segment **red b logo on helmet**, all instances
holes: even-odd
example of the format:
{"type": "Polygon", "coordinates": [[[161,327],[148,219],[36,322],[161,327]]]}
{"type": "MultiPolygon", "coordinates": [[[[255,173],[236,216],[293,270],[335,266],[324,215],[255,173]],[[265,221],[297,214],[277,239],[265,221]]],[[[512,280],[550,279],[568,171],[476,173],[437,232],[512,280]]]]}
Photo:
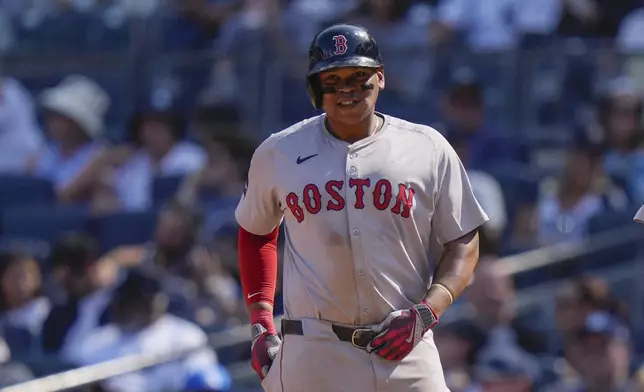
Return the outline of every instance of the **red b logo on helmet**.
{"type": "Polygon", "coordinates": [[[343,35],[335,35],[337,36],[333,36],[333,37],[335,48],[333,55],[342,55],[346,53],[348,49],[347,44],[347,40],[345,36],[343,35]]]}

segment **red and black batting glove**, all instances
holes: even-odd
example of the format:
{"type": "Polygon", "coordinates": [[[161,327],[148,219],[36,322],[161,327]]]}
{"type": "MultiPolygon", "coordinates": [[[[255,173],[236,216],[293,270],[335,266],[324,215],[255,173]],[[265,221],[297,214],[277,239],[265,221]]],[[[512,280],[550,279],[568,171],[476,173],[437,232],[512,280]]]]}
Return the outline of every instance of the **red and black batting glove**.
{"type": "Polygon", "coordinates": [[[406,357],[422,339],[425,333],[438,323],[438,317],[430,305],[425,300],[409,309],[400,310],[390,313],[384,321],[372,329],[379,334],[372,340],[367,347],[368,352],[373,352],[385,359],[393,361],[399,361],[406,357]]]}
{"type": "Polygon", "coordinates": [[[266,309],[251,313],[251,335],[252,339],[251,352],[251,362],[253,370],[257,373],[261,381],[265,378],[281,345],[281,341],[277,334],[274,323],[272,312],[266,309]]]}

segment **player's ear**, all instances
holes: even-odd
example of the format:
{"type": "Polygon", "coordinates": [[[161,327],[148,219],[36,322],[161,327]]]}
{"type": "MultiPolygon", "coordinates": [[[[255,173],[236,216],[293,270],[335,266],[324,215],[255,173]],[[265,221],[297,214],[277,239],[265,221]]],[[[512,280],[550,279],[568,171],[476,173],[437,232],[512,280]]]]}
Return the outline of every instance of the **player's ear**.
{"type": "Polygon", "coordinates": [[[381,66],[376,73],[377,77],[378,84],[379,90],[383,90],[385,87],[385,79],[384,70],[381,66]]]}

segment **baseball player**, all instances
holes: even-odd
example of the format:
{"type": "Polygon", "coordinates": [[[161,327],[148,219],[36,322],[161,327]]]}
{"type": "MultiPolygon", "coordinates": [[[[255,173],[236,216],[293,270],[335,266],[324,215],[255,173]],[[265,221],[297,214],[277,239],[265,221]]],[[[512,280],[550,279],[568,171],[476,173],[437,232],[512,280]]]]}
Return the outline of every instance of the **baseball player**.
{"type": "Polygon", "coordinates": [[[239,258],[243,290],[251,318],[252,364],[266,392],[394,392],[409,391],[448,392],[431,330],[449,305],[459,296],[468,283],[478,259],[477,228],[489,219],[475,199],[464,169],[451,145],[435,130],[374,111],[379,92],[385,88],[383,64],[376,40],[362,27],[342,24],[329,27],[317,34],[310,47],[307,87],[313,106],[325,114],[307,119],[271,136],[253,153],[247,186],[235,212],[239,230],[239,258]],[[283,343],[275,330],[272,308],[276,281],[278,228],[283,220],[285,228],[283,288],[285,318],[281,330],[283,343]]]}

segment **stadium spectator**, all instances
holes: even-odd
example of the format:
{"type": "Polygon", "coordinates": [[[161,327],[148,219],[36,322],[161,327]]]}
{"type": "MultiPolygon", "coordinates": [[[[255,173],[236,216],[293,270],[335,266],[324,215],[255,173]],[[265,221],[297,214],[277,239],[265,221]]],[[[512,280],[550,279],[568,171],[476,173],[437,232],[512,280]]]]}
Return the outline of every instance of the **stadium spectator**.
{"type": "Polygon", "coordinates": [[[129,16],[144,17],[150,17],[160,10],[163,0],[113,0],[111,3],[113,11],[119,11],[124,13],[129,16]]]}
{"type": "Polygon", "coordinates": [[[288,3],[285,12],[294,11],[317,27],[321,23],[328,23],[331,21],[342,19],[348,13],[355,10],[360,0],[333,0],[322,2],[315,0],[292,0],[289,5],[288,3]]]}
{"type": "Polygon", "coordinates": [[[103,180],[113,187],[112,192],[120,207],[126,210],[143,210],[151,206],[152,200],[152,182],[154,177],[173,176],[180,176],[197,171],[204,165],[206,158],[202,148],[190,142],[184,140],[185,132],[182,122],[174,114],[167,112],[150,111],[137,113],[133,116],[129,125],[129,145],[117,147],[109,153],[115,158],[109,162],[113,165],[106,166],[102,175],[103,180]]]}
{"type": "Polygon", "coordinates": [[[232,392],[232,380],[226,369],[222,365],[218,365],[202,370],[196,371],[189,375],[181,392],[232,392]]]}
{"type": "Polygon", "coordinates": [[[431,11],[426,7],[412,7],[414,1],[406,0],[361,0],[356,10],[347,17],[353,23],[366,27],[377,41],[381,51],[390,54],[387,58],[387,84],[383,94],[384,101],[381,107],[385,108],[396,102],[408,105],[417,98],[425,94],[431,71],[431,52],[426,49],[431,45],[429,28],[432,18],[431,11]],[[412,52],[415,56],[408,56],[412,52]]]}
{"type": "Polygon", "coordinates": [[[502,349],[493,348],[482,350],[477,359],[477,364],[474,373],[474,383],[471,392],[531,392],[535,390],[542,376],[542,370],[537,359],[517,348],[508,348],[502,349]]]}
{"type": "Polygon", "coordinates": [[[439,129],[445,132],[448,138],[461,140],[466,143],[469,168],[483,170],[488,168],[506,164],[528,164],[528,157],[525,147],[508,135],[504,135],[499,129],[490,128],[486,121],[486,111],[484,97],[484,88],[480,79],[473,69],[467,67],[457,69],[452,75],[451,85],[441,103],[442,119],[444,123],[439,129]]]}
{"type": "Polygon", "coordinates": [[[612,38],[616,36],[620,24],[623,19],[635,6],[635,2],[628,0],[616,0],[612,1],[592,0],[562,0],[563,7],[561,19],[557,32],[559,36],[568,37],[599,38],[612,38]]]}
{"type": "Polygon", "coordinates": [[[136,259],[140,261],[140,268],[161,281],[165,292],[170,298],[170,311],[211,330],[219,329],[228,325],[234,325],[247,318],[241,301],[239,285],[223,266],[217,249],[203,244],[198,240],[201,227],[201,215],[193,208],[171,200],[164,207],[160,213],[153,242],[139,246],[129,246],[122,249],[138,250],[136,259]]]}
{"type": "MultiPolygon", "coordinates": [[[[466,41],[470,49],[476,52],[498,52],[515,48],[519,41],[520,37],[517,19],[513,18],[517,2],[504,0],[494,0],[483,3],[474,1],[462,0],[443,0],[439,2],[438,11],[439,29],[442,42],[452,42],[461,35],[465,36],[466,41]]],[[[541,13],[546,16],[550,13],[548,3],[541,2],[541,13]]]]}
{"type": "MultiPolygon", "coordinates": [[[[239,49],[243,49],[258,48],[255,45],[272,40],[279,42],[282,24],[281,0],[243,0],[236,3],[236,12],[229,14],[225,22],[221,27],[221,33],[219,38],[216,43],[217,49],[235,57],[240,54],[239,49]],[[247,48],[239,48],[240,43],[241,45],[248,44],[247,48]]],[[[282,50],[276,45],[274,50],[282,50]]]]}
{"type": "Polygon", "coordinates": [[[44,323],[42,337],[42,346],[45,353],[57,354],[65,361],[71,352],[98,326],[107,323],[109,319],[108,305],[111,299],[111,289],[117,280],[118,268],[114,260],[110,258],[100,258],[99,246],[95,240],[87,235],[71,233],[63,236],[55,245],[52,251],[51,260],[52,273],[62,292],[44,323]]]}
{"type": "Polygon", "coordinates": [[[516,301],[517,297],[510,276],[506,274],[498,260],[486,260],[478,265],[473,281],[466,291],[465,297],[474,310],[472,317],[488,334],[487,347],[505,348],[509,350],[518,349],[535,354],[548,352],[547,340],[533,319],[539,319],[537,310],[525,311],[532,316],[530,319],[518,314],[516,301]]]}
{"type": "Polygon", "coordinates": [[[557,330],[564,340],[575,337],[578,331],[581,330],[587,317],[594,312],[606,312],[612,315],[616,319],[623,323],[627,322],[625,314],[627,313],[624,306],[612,295],[611,290],[608,284],[604,279],[593,276],[584,276],[567,283],[557,295],[555,303],[555,319],[557,330]]]}
{"type": "Polygon", "coordinates": [[[81,365],[94,364],[135,354],[150,355],[169,355],[183,351],[194,351],[185,358],[161,364],[142,372],[129,373],[109,379],[102,383],[111,392],[155,392],[159,391],[180,392],[193,374],[203,371],[209,371],[218,364],[216,354],[207,345],[207,336],[198,326],[167,313],[168,300],[158,280],[138,270],[131,270],[125,279],[115,290],[110,308],[112,312],[112,322],[104,326],[92,330],[85,339],[76,346],[70,356],[71,362],[81,365]]]}
{"type": "Polygon", "coordinates": [[[174,0],[172,3],[182,17],[174,21],[175,25],[171,32],[176,36],[172,38],[172,49],[200,49],[208,47],[213,40],[217,38],[223,25],[232,17],[239,7],[239,2],[235,1],[203,0],[174,0]]]}
{"type": "Polygon", "coordinates": [[[178,199],[185,203],[195,204],[199,199],[207,198],[211,199],[237,197],[242,194],[251,157],[255,146],[250,140],[238,133],[222,133],[213,134],[202,142],[207,154],[207,161],[204,167],[186,177],[177,196],[178,199]]]}
{"type": "Polygon", "coordinates": [[[640,53],[644,48],[644,8],[640,1],[640,6],[628,14],[621,22],[616,39],[616,46],[624,53],[633,54],[640,53]]]}
{"type": "Polygon", "coordinates": [[[36,121],[35,110],[31,95],[21,83],[16,79],[0,75],[0,119],[0,173],[24,174],[28,168],[29,159],[43,148],[44,142],[41,132],[36,121]]]}
{"type": "Polygon", "coordinates": [[[621,180],[626,184],[631,195],[638,202],[644,198],[644,128],[642,124],[643,103],[640,89],[632,79],[625,77],[621,77],[612,81],[600,99],[597,110],[598,124],[603,132],[601,136],[605,145],[604,168],[607,174],[621,180]]]}
{"type": "Polygon", "coordinates": [[[563,378],[559,382],[546,391],[567,392],[618,392],[627,391],[629,379],[629,373],[631,349],[627,332],[615,318],[606,312],[593,312],[586,317],[576,335],[567,342],[564,355],[565,361],[559,369],[563,378]]]}
{"type": "Polygon", "coordinates": [[[4,336],[8,339],[9,347],[13,353],[20,352],[28,352],[35,349],[34,345],[40,335],[43,324],[49,313],[51,305],[49,299],[44,296],[42,290],[42,275],[37,261],[32,257],[23,253],[12,251],[5,251],[0,253],[0,324],[4,336]]]}
{"type": "Polygon", "coordinates": [[[470,155],[471,154],[469,140],[458,133],[448,135],[448,140],[454,148],[467,171],[468,176],[477,200],[490,219],[484,226],[485,233],[488,241],[500,241],[501,237],[504,233],[507,226],[508,221],[505,198],[500,183],[491,175],[482,170],[471,168],[470,155]]]}
{"type": "Polygon", "coordinates": [[[210,103],[207,99],[203,99],[208,103],[200,103],[193,112],[191,128],[192,131],[190,136],[202,144],[208,143],[212,137],[222,135],[235,135],[245,133],[242,116],[237,105],[233,103],[227,103],[223,102],[215,103],[210,103]]]}
{"type": "Polygon", "coordinates": [[[79,75],[73,75],[67,77],[58,85],[43,92],[40,99],[45,112],[45,129],[51,143],[44,152],[34,157],[31,165],[34,174],[52,181],[55,186],[59,200],[63,202],[84,202],[89,201],[98,177],[98,170],[103,148],[100,142],[104,129],[104,117],[110,104],[110,98],[104,90],[92,80],[79,75]]]}
{"type": "Polygon", "coordinates": [[[631,380],[630,387],[631,391],[629,392],[644,392],[644,367],[640,367],[635,374],[632,381],[631,380]]]}
{"type": "Polygon", "coordinates": [[[153,240],[149,243],[143,245],[143,250],[140,261],[145,268],[156,271],[156,274],[171,277],[189,277],[189,272],[187,259],[192,249],[197,243],[201,220],[201,216],[198,210],[174,200],[169,200],[159,214],[153,240]]]}
{"type": "Polygon", "coordinates": [[[591,218],[602,211],[616,211],[628,207],[628,197],[625,191],[613,183],[605,175],[601,167],[602,151],[598,146],[588,143],[574,147],[568,153],[566,167],[560,178],[554,181],[550,180],[545,180],[541,187],[541,191],[534,209],[517,218],[534,224],[533,225],[517,224],[517,227],[525,228],[528,233],[516,233],[519,238],[535,238],[538,245],[542,246],[565,242],[581,241],[585,239],[588,232],[588,224],[591,218]]]}
{"type": "Polygon", "coordinates": [[[470,391],[470,385],[474,376],[474,371],[478,355],[486,344],[487,338],[486,332],[475,323],[470,321],[454,321],[441,326],[435,331],[437,348],[441,354],[441,362],[448,386],[452,392],[463,392],[470,391]]]}
{"type": "Polygon", "coordinates": [[[542,49],[551,45],[555,40],[555,32],[561,18],[561,0],[543,0],[537,3],[535,2],[514,2],[514,16],[516,26],[521,36],[521,46],[522,50],[542,49]]]}
{"type": "Polygon", "coordinates": [[[4,338],[0,338],[0,389],[24,382],[29,381],[34,378],[33,373],[23,364],[12,360],[12,354],[4,338]]]}

